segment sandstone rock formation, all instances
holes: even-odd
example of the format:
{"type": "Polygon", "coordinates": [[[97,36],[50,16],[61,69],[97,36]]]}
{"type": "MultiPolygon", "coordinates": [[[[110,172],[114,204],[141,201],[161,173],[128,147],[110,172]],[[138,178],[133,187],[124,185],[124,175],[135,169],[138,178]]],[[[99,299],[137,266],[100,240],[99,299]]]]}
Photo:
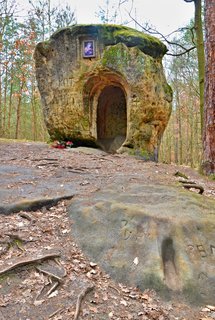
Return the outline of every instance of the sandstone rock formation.
{"type": "Polygon", "coordinates": [[[76,145],[100,146],[103,150],[111,152],[123,152],[138,153],[146,159],[157,159],[158,151],[161,138],[168,121],[171,111],[172,91],[166,81],[162,65],[162,58],[167,50],[164,44],[155,38],[127,27],[114,25],[76,25],[60,30],[52,35],[49,41],[37,44],[35,52],[36,75],[46,122],[49,133],[52,139],[72,140],[76,145]]]}
{"type": "Polygon", "coordinates": [[[127,177],[118,178],[115,182],[104,189],[81,199],[74,200],[69,209],[70,215],[73,220],[73,235],[85,253],[95,262],[100,264],[117,281],[143,289],[154,288],[162,297],[183,299],[192,303],[204,303],[213,304],[215,295],[215,241],[214,237],[215,225],[214,217],[215,213],[215,200],[172,186],[139,183],[135,183],[135,179],[127,177]]]}

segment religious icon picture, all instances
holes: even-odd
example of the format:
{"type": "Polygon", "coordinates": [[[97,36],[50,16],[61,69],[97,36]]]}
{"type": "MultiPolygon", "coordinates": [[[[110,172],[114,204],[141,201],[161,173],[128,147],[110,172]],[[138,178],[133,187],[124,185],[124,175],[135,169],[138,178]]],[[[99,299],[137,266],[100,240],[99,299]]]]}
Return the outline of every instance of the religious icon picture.
{"type": "Polygon", "coordinates": [[[95,51],[94,40],[86,40],[88,41],[84,41],[83,44],[83,57],[95,57],[95,51]]]}

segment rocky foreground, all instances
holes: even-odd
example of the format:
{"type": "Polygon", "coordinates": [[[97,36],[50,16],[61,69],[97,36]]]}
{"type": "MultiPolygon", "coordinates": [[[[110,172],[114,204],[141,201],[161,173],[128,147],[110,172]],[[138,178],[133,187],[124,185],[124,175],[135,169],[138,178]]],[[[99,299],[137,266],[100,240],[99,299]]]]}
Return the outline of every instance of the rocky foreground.
{"type": "MultiPolygon", "coordinates": [[[[188,168],[147,162],[131,157],[119,155],[108,155],[98,150],[94,151],[86,149],[62,150],[53,149],[44,144],[24,143],[2,143],[0,144],[1,172],[1,185],[0,190],[1,208],[7,215],[0,214],[0,255],[1,259],[0,270],[1,279],[0,288],[0,319],[99,319],[182,319],[215,319],[215,309],[214,304],[209,305],[203,304],[198,306],[188,304],[180,297],[175,296],[169,301],[162,299],[151,289],[141,291],[133,286],[114,281],[104,270],[99,263],[82,252],[81,248],[74,237],[75,221],[68,215],[68,207],[86,197],[90,199],[96,193],[101,192],[120,178],[127,176],[137,180],[144,178],[145,182],[159,186],[167,185],[171,188],[179,188],[188,194],[200,191],[197,189],[185,190],[174,173],[182,172],[205,189],[203,196],[206,202],[215,195],[215,183],[205,178],[188,168]],[[71,196],[72,200],[61,200],[55,206],[55,200],[71,196]],[[16,208],[23,209],[23,202],[25,210],[16,210],[16,208]],[[41,200],[48,200],[46,203],[41,200]]],[[[140,264],[141,257],[135,255],[133,262],[133,269],[140,264]]]]}

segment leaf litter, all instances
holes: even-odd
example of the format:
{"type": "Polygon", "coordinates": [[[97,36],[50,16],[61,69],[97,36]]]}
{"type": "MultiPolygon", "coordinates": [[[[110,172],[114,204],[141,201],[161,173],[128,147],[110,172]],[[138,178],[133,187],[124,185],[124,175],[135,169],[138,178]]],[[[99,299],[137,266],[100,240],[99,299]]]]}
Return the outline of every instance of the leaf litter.
{"type": "MultiPolygon", "coordinates": [[[[0,215],[0,270],[4,271],[0,277],[0,319],[15,320],[54,320],[85,319],[106,320],[134,319],[147,320],[151,319],[160,320],[210,320],[215,319],[215,306],[204,306],[196,308],[177,302],[166,302],[160,299],[153,290],[146,290],[142,292],[137,288],[132,288],[113,281],[96,263],[85,256],[72,237],[72,223],[67,212],[67,201],[62,201],[49,209],[43,208],[33,212],[22,211],[8,216],[0,215]]],[[[143,162],[136,159],[127,158],[120,155],[85,155],[76,153],[73,157],[69,152],[50,149],[44,144],[27,143],[18,145],[14,144],[10,154],[0,149],[1,163],[14,164],[25,167],[34,167],[39,166],[44,178],[53,175],[60,167],[66,170],[72,169],[72,174],[80,189],[80,194],[87,194],[87,192],[93,192],[114,179],[114,174],[122,172],[134,173],[145,169],[149,182],[159,175],[161,183],[171,183],[175,178],[173,173],[182,168],[161,164],[147,163],[143,169],[143,162]],[[85,171],[90,172],[90,178],[86,178],[85,171]],[[48,161],[49,165],[39,165],[48,161]],[[38,158],[38,149],[41,153],[38,158]]],[[[204,179],[188,168],[183,168],[184,172],[199,183],[203,184],[207,196],[214,197],[214,183],[204,179]]],[[[132,179],[138,179],[138,175],[133,174],[132,179]]],[[[138,264],[138,256],[134,260],[134,264],[138,264]]],[[[7,187],[13,191],[12,184],[7,187]]]]}

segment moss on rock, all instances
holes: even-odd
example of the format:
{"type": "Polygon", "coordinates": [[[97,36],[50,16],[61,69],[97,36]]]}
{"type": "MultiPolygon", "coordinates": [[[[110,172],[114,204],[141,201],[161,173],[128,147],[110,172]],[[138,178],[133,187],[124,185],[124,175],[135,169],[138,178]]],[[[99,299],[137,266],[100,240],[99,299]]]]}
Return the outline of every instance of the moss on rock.
{"type": "Polygon", "coordinates": [[[50,40],[37,45],[34,56],[36,61],[36,74],[39,90],[41,95],[45,119],[49,133],[52,139],[77,141],[79,143],[97,145],[109,152],[131,152],[134,148],[134,154],[140,154],[145,159],[156,160],[161,137],[170,116],[171,108],[172,92],[166,81],[161,59],[167,50],[164,44],[155,38],[130,28],[114,25],[76,25],[59,30],[51,36],[50,40]],[[85,55],[84,48],[87,41],[94,41],[94,53],[92,57],[85,55]],[[113,147],[120,136],[121,144],[113,151],[113,147]]]}
{"type": "Polygon", "coordinates": [[[65,31],[72,36],[80,34],[89,35],[98,35],[99,39],[107,46],[114,45],[121,42],[126,44],[127,47],[137,47],[143,52],[155,58],[162,58],[167,51],[166,46],[158,39],[152,36],[128,27],[116,25],[104,24],[93,24],[91,25],[76,25],[62,29],[58,31],[52,35],[51,39],[55,39],[59,37],[61,33],[65,31]]]}

